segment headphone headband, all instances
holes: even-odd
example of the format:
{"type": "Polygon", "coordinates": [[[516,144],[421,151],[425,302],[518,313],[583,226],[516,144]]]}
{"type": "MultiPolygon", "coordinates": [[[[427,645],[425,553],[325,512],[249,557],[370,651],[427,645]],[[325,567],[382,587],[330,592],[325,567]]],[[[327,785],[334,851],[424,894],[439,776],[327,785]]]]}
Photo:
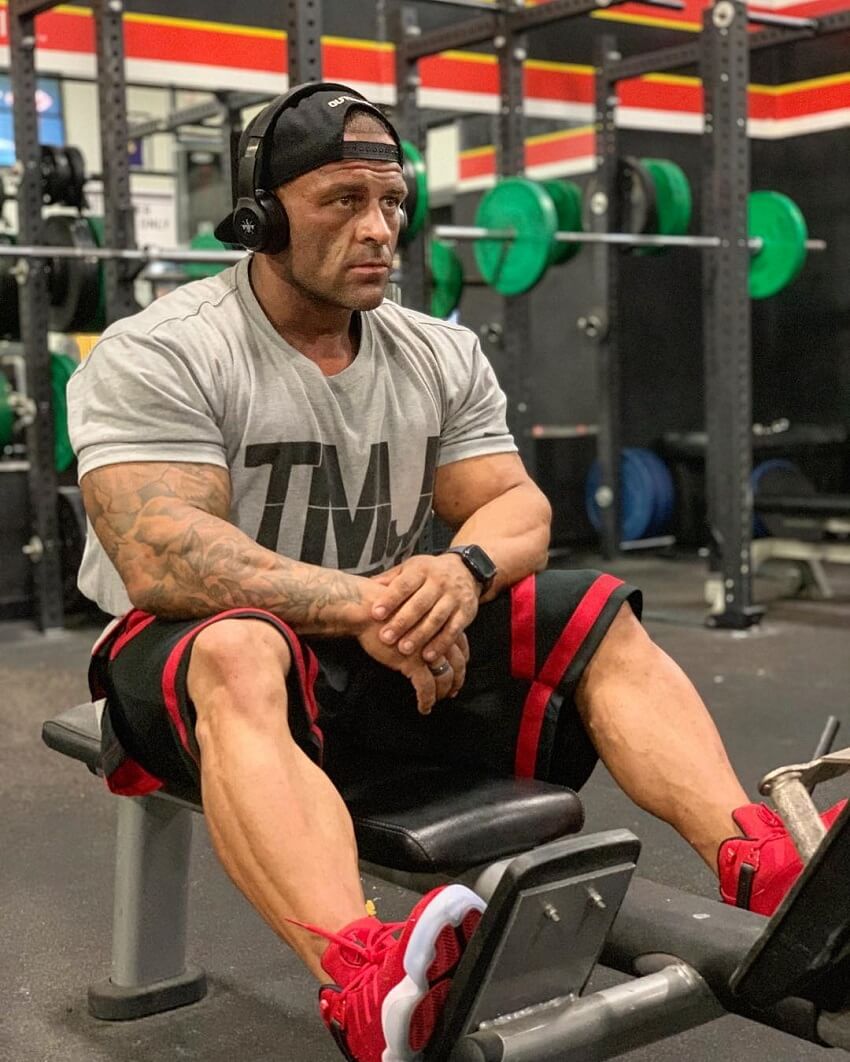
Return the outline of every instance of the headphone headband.
{"type": "Polygon", "coordinates": [[[252,124],[245,148],[240,158],[237,174],[237,200],[253,198],[256,191],[260,186],[263,158],[262,148],[266,137],[282,112],[302,99],[318,91],[338,90],[351,93],[350,87],[334,82],[308,82],[292,88],[284,94],[271,102],[261,111],[252,124]]]}

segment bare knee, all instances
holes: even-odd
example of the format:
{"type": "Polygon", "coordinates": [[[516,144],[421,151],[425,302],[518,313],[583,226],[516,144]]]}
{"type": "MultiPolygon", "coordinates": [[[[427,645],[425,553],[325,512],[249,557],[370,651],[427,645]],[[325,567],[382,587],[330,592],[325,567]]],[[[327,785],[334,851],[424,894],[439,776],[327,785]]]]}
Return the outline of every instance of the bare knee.
{"type": "Polygon", "coordinates": [[[286,640],[277,628],[263,620],[233,619],[216,621],[200,632],[194,640],[187,678],[187,689],[198,716],[198,726],[203,732],[213,707],[217,716],[234,709],[245,720],[263,721],[272,713],[277,719],[286,717],[286,679],[291,666],[291,654],[286,640]]]}

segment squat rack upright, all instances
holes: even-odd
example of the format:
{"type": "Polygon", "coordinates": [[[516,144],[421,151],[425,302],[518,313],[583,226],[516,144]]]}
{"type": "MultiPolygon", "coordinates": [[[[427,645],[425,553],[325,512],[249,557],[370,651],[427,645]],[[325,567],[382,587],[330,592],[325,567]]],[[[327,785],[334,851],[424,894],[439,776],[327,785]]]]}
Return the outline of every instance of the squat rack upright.
{"type": "MultiPolygon", "coordinates": [[[[32,561],[36,619],[41,630],[48,631],[63,627],[62,578],[57,513],[57,479],[53,461],[54,439],[47,326],[49,311],[47,279],[47,261],[30,257],[18,277],[21,335],[26,358],[29,389],[38,414],[26,430],[31,537],[27,548],[32,561]]],[[[135,241],[130,188],[121,0],[93,0],[98,77],[105,239],[111,247],[135,248],[135,241]]],[[[41,162],[36,105],[35,51],[36,47],[35,17],[57,6],[58,0],[9,0],[10,67],[18,176],[18,224],[21,244],[41,244],[42,212],[41,162]]],[[[107,324],[134,311],[133,274],[121,260],[105,262],[106,313],[107,324]]]]}

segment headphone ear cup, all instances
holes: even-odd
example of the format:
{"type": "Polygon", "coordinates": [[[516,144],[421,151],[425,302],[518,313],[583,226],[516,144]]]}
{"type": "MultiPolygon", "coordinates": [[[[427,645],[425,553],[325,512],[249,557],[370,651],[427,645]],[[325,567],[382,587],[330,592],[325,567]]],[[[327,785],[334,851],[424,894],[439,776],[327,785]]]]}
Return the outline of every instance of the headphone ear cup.
{"type": "Polygon", "coordinates": [[[290,236],[290,228],[287,214],[279,200],[273,193],[260,189],[256,195],[256,201],[265,216],[265,232],[262,246],[254,249],[269,253],[278,253],[288,247],[290,236]]]}
{"type": "Polygon", "coordinates": [[[401,237],[407,229],[409,222],[407,212],[403,204],[399,206],[400,221],[399,236],[401,237]]]}
{"type": "Polygon", "coordinates": [[[260,250],[265,244],[268,230],[266,213],[261,204],[252,199],[243,198],[238,201],[233,214],[233,226],[239,242],[249,250],[254,251],[260,250]]]}

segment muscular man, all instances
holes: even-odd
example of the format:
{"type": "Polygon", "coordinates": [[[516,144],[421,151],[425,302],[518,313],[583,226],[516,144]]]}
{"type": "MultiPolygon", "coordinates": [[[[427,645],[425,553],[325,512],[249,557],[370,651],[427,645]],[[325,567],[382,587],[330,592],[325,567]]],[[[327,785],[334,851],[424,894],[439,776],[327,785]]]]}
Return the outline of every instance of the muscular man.
{"type": "Polygon", "coordinates": [[[484,904],[458,884],[425,896],[402,925],[366,916],[352,824],[333,781],[409,761],[432,760],[581,787],[599,756],[634,802],[672,825],[719,873],[723,898],[768,913],[801,869],[786,834],[769,810],[749,804],[696,689],[639,625],[640,592],[612,577],[589,571],[545,571],[551,509],[525,471],[506,426],[504,398],[472,332],[383,301],[406,195],[398,136],[379,110],[342,85],[310,87],[272,105],[241,144],[240,208],[219,227],[221,237],[259,250],[219,276],[191,283],[110,328],[69,385],[71,424],[85,502],[92,527],[80,576],[82,590],[118,619],[94,649],[91,678],[94,694],[105,693],[104,759],[112,791],[137,795],[161,787],[201,797],[215,850],[235,884],[320,980],[320,1011],[346,1058],[371,1062],[417,1058],[429,1039],[456,965],[484,904]],[[424,556],[417,547],[432,508],[454,531],[454,551],[424,556]]]}

